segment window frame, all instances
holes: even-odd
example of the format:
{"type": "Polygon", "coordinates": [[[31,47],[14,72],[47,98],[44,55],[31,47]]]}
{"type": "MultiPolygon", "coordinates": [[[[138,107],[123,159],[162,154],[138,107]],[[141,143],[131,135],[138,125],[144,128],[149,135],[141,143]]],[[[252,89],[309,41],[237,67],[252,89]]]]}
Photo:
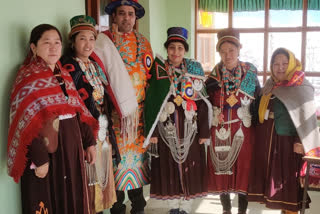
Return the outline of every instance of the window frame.
{"type": "MultiPolygon", "coordinates": [[[[301,33],[301,63],[304,71],[305,68],[306,54],[306,40],[307,32],[320,32],[320,27],[316,26],[307,26],[308,0],[303,0],[302,19],[302,27],[269,27],[270,0],[265,0],[265,9],[264,28],[235,28],[241,33],[263,33],[264,35],[263,65],[263,71],[259,71],[258,74],[259,76],[263,76],[263,82],[264,84],[268,76],[270,76],[270,72],[268,72],[268,48],[269,44],[268,41],[270,33],[279,32],[294,32],[301,33]]],[[[203,33],[218,33],[220,29],[198,29],[199,4],[199,0],[195,0],[195,58],[197,59],[198,34],[203,33]]],[[[232,28],[233,24],[233,0],[228,0],[229,5],[228,10],[228,28],[232,28]]],[[[320,77],[320,71],[318,72],[305,72],[305,76],[316,77],[320,77]]]]}

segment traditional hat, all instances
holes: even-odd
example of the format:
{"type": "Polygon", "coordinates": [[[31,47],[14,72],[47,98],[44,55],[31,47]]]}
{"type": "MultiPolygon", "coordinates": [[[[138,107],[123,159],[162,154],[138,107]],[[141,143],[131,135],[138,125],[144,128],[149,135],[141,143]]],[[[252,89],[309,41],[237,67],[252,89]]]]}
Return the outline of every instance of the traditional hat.
{"type": "Polygon", "coordinates": [[[189,47],[187,41],[188,37],[188,33],[187,29],[186,29],[182,27],[172,27],[167,30],[167,40],[164,44],[165,47],[167,48],[170,42],[175,41],[179,41],[184,44],[186,51],[187,51],[189,47]]]}
{"type": "Polygon", "coordinates": [[[96,23],[94,19],[94,18],[91,17],[86,15],[81,15],[73,17],[70,21],[71,30],[68,37],[69,37],[69,39],[76,33],[80,31],[87,30],[89,30],[93,32],[95,36],[97,36],[97,32],[95,28],[96,23]]]}
{"type": "Polygon", "coordinates": [[[217,45],[216,46],[216,51],[218,51],[220,50],[220,46],[225,42],[230,42],[241,48],[241,45],[239,37],[239,31],[238,31],[234,29],[224,29],[220,31],[219,31],[217,35],[218,41],[217,45]]]}
{"type": "Polygon", "coordinates": [[[122,6],[132,6],[135,10],[137,19],[139,19],[143,17],[145,13],[143,6],[138,3],[138,0],[112,0],[112,2],[111,2],[105,7],[105,11],[108,15],[112,15],[112,14],[117,7],[122,6]]]}

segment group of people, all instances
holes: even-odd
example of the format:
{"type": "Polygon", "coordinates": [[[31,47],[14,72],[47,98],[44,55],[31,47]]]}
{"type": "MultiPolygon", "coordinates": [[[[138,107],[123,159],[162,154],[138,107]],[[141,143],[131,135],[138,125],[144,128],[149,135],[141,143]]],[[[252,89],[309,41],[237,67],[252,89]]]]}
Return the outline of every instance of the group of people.
{"type": "Polygon", "coordinates": [[[193,199],[211,194],[219,194],[224,214],[231,214],[230,192],[238,193],[239,205],[238,214],[246,213],[249,201],[261,202],[271,209],[281,209],[284,214],[298,213],[302,206],[302,190],[300,183],[303,155],[320,156],[320,139],[314,102],[314,89],[305,76],[299,61],[292,52],[284,48],[280,48],[273,52],[270,65],[271,75],[262,89],[257,78],[257,69],[252,63],[239,61],[241,46],[239,32],[234,29],[224,29],[219,32],[216,48],[222,59],[215,67],[207,77],[199,62],[184,57],[188,49],[188,31],[182,27],[169,27],[164,45],[167,52],[166,60],[158,55],[154,59],[150,44],[146,38],[134,29],[135,22],[144,16],[144,8],[135,0],[115,0],[106,5],[105,12],[112,16],[113,24],[109,30],[99,33],[95,30],[95,21],[91,16],[82,15],[73,17],[70,21],[69,45],[62,56],[62,36],[57,28],[48,24],[37,25],[31,32],[28,55],[18,72],[10,95],[10,119],[8,139],[8,173],[17,182],[21,181],[22,213],[37,213],[82,214],[101,213],[108,208],[112,214],[126,214],[126,207],[124,202],[126,190],[131,204],[131,214],[143,214],[146,201],[143,195],[143,186],[150,183],[150,198],[167,200],[170,214],[190,214],[193,199]]]}

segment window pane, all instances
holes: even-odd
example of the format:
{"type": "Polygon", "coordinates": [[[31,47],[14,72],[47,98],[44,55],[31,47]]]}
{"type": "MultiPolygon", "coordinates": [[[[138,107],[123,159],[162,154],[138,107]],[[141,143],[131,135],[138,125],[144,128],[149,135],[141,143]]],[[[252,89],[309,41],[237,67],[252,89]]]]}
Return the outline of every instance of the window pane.
{"type": "Polygon", "coordinates": [[[259,11],[255,12],[234,12],[233,15],[233,27],[236,28],[263,28],[264,26],[264,11],[259,11]]]}
{"type": "Polygon", "coordinates": [[[208,72],[212,70],[215,64],[216,64],[220,61],[220,57],[218,53],[216,52],[217,36],[216,34],[200,34],[200,32],[197,36],[197,60],[202,64],[204,71],[208,72]]]}
{"type": "Polygon", "coordinates": [[[320,116],[320,78],[318,77],[307,77],[307,78],[311,83],[314,86],[315,90],[315,100],[317,108],[317,116],[320,116]]]}
{"type": "Polygon", "coordinates": [[[228,26],[228,15],[227,13],[209,12],[205,12],[199,11],[198,16],[197,30],[198,29],[212,29],[227,28],[228,26]]]}
{"type": "Polygon", "coordinates": [[[301,59],[301,33],[293,33],[289,32],[291,33],[270,33],[269,36],[269,40],[268,59],[268,71],[270,71],[270,62],[272,54],[277,48],[281,47],[286,48],[291,51],[295,54],[296,58],[301,59]]]}
{"type": "MultiPolygon", "coordinates": [[[[320,72],[320,32],[307,32],[307,36],[306,53],[306,58],[305,71],[318,72],[320,72]]],[[[320,80],[320,77],[318,77],[319,78],[320,80]]]]}
{"type": "Polygon", "coordinates": [[[264,38],[263,33],[241,33],[240,36],[240,41],[242,45],[242,49],[240,51],[240,60],[249,62],[253,64],[257,67],[258,71],[263,71],[263,56],[264,38]]]}
{"type": "Polygon", "coordinates": [[[105,12],[105,8],[109,2],[109,0],[100,0],[100,26],[104,26],[104,28],[99,30],[103,30],[107,29],[105,27],[109,26],[109,14],[108,16],[105,12]]]}
{"type": "Polygon", "coordinates": [[[270,26],[273,27],[293,27],[302,26],[302,10],[296,11],[298,10],[293,11],[283,10],[270,10],[270,26]]]}
{"type": "Polygon", "coordinates": [[[258,75],[258,79],[260,84],[260,87],[263,87],[263,83],[264,85],[263,80],[263,76],[258,75]]]}
{"type": "Polygon", "coordinates": [[[308,10],[307,17],[307,25],[310,26],[320,26],[320,11],[318,10],[319,11],[315,10],[308,10]]]}

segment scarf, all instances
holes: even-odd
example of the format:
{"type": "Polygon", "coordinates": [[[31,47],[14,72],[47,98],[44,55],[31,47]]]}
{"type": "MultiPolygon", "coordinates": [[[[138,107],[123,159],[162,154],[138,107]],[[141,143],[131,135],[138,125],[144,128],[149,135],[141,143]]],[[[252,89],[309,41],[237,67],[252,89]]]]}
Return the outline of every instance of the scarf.
{"type": "Polygon", "coordinates": [[[265,85],[262,90],[262,95],[259,107],[259,122],[262,123],[264,122],[264,118],[272,93],[271,93],[273,89],[275,89],[279,87],[292,87],[301,85],[304,79],[304,72],[301,71],[302,67],[301,64],[298,59],[295,58],[294,54],[290,51],[286,49],[289,55],[289,58],[288,67],[286,71],[286,80],[282,81],[279,81],[275,76],[272,70],[272,65],[270,65],[271,67],[271,76],[272,77],[267,80],[265,85]]]}
{"type": "Polygon", "coordinates": [[[130,77],[127,71],[123,61],[118,51],[113,43],[106,34],[100,33],[97,38],[94,52],[91,57],[96,61],[105,73],[109,81],[108,91],[111,96],[116,109],[122,119],[135,113],[138,107],[137,99],[135,93],[130,77]]]}
{"type": "Polygon", "coordinates": [[[98,124],[87,109],[79,96],[72,79],[68,72],[61,67],[59,62],[56,67],[61,70],[61,78],[63,79],[66,89],[67,99],[61,88],[57,79],[53,74],[52,70],[47,66],[44,60],[39,57],[35,57],[25,60],[25,62],[19,70],[13,86],[10,98],[10,110],[9,129],[7,151],[8,160],[7,161],[9,175],[13,177],[14,181],[18,182],[24,171],[27,160],[27,148],[31,143],[33,139],[39,136],[39,130],[44,126],[47,121],[53,120],[60,115],[70,114],[74,114],[78,113],[81,121],[90,125],[96,134],[98,124]]]}
{"type": "Polygon", "coordinates": [[[304,74],[301,70],[301,64],[290,51],[287,50],[289,54],[289,64],[286,73],[287,79],[281,82],[276,79],[272,72],[272,77],[268,79],[267,83],[263,90],[263,94],[261,98],[259,109],[259,119],[260,123],[264,123],[264,117],[272,94],[276,96],[285,106],[288,111],[302,143],[303,144],[306,155],[311,156],[320,156],[320,137],[317,124],[316,110],[314,100],[314,87],[304,78],[304,74]]]}

